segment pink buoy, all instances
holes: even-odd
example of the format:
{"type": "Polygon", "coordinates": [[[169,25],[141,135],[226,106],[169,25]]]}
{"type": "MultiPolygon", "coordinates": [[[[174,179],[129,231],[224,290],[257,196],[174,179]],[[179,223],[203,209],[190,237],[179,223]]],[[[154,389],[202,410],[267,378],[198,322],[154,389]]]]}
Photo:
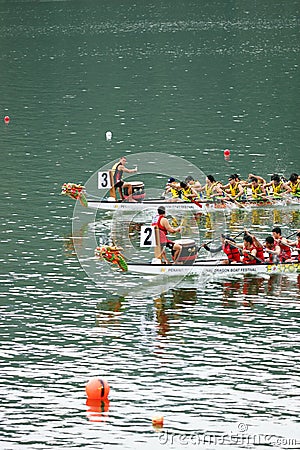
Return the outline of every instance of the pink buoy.
{"type": "Polygon", "coordinates": [[[4,118],[5,125],[6,123],[7,125],[10,121],[10,117],[6,115],[4,118]]]}

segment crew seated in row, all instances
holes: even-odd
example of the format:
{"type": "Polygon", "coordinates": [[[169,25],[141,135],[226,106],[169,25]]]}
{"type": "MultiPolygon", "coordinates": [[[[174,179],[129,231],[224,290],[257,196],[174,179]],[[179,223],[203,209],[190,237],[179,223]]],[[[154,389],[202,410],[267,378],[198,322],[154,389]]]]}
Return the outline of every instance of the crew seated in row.
{"type": "Polygon", "coordinates": [[[267,236],[264,245],[252,234],[245,230],[243,241],[243,244],[236,243],[234,238],[223,234],[221,236],[221,246],[214,248],[209,247],[207,244],[201,244],[203,248],[212,253],[216,253],[222,251],[226,254],[227,258],[221,261],[222,264],[234,264],[241,263],[245,264],[274,263],[283,263],[298,260],[300,261],[300,230],[297,234],[297,240],[292,242],[282,236],[280,227],[275,227],[272,231],[272,236],[267,236]],[[292,256],[292,250],[294,246],[298,252],[296,256],[292,256]]]}
{"type": "MultiPolygon", "coordinates": [[[[207,175],[205,184],[201,186],[200,182],[196,180],[191,176],[186,177],[184,181],[193,192],[208,200],[213,200],[220,199],[226,201],[243,201],[248,200],[265,201],[271,198],[278,199],[283,198],[288,194],[294,197],[300,198],[300,176],[296,173],[292,173],[288,181],[277,174],[273,174],[269,183],[261,176],[249,173],[247,180],[242,180],[238,174],[234,173],[228,177],[228,184],[223,184],[215,179],[213,175],[207,175]]],[[[172,197],[169,201],[179,201],[181,197],[181,189],[180,182],[173,178],[169,178],[166,188],[166,193],[171,193],[172,197]]]]}

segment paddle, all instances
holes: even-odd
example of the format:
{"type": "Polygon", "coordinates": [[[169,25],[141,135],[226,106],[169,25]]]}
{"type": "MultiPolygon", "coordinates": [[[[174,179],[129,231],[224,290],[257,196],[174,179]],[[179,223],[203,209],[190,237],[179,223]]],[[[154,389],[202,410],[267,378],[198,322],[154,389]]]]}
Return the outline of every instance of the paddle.
{"type": "Polygon", "coordinates": [[[195,204],[200,208],[204,207],[203,206],[201,203],[191,198],[190,197],[190,201],[195,204]]]}
{"type": "MultiPolygon", "coordinates": [[[[236,200],[234,199],[229,195],[227,195],[229,199],[229,201],[233,202],[240,208],[245,208],[245,205],[244,205],[240,203],[236,200]]],[[[222,201],[226,201],[225,199],[222,201]]]]}
{"type": "Polygon", "coordinates": [[[293,236],[299,232],[299,230],[297,230],[291,234],[290,235],[285,238],[288,239],[293,236]]]}
{"type": "MultiPolygon", "coordinates": [[[[235,239],[241,235],[244,234],[244,231],[241,232],[231,237],[233,239],[235,239]]],[[[207,246],[208,245],[217,239],[218,238],[214,238],[214,239],[204,244],[205,245],[207,246]]],[[[198,251],[199,251],[201,247],[199,247],[198,251]]]]}

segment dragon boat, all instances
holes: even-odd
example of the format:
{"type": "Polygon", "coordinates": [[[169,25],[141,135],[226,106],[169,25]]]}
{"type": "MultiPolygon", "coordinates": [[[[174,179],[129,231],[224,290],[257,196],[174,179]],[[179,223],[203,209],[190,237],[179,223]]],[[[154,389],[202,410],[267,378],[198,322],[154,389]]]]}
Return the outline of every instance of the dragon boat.
{"type": "Polygon", "coordinates": [[[268,275],[273,274],[289,274],[300,273],[300,262],[296,261],[276,264],[271,263],[251,264],[244,264],[240,263],[236,264],[222,264],[220,260],[197,259],[192,265],[176,264],[146,263],[138,263],[132,262],[127,264],[128,268],[128,272],[135,273],[153,275],[161,275],[166,274],[169,276],[232,276],[244,274],[259,275],[264,274],[268,275]]]}
{"type": "Polygon", "coordinates": [[[163,205],[172,210],[189,211],[206,214],[211,212],[220,211],[229,211],[240,209],[245,209],[247,210],[265,208],[285,208],[298,209],[300,204],[300,199],[289,197],[283,200],[284,199],[257,201],[253,200],[237,201],[233,202],[221,199],[217,201],[204,200],[190,201],[191,202],[182,201],[172,202],[167,199],[145,199],[141,201],[112,201],[108,199],[94,200],[87,198],[87,204],[88,208],[111,211],[140,211],[146,208],[156,208],[163,205]]]}
{"type": "Polygon", "coordinates": [[[197,213],[203,213],[205,214],[216,211],[224,211],[228,212],[238,209],[244,209],[249,210],[259,208],[285,208],[298,209],[300,204],[300,198],[287,195],[283,198],[276,198],[272,197],[261,200],[250,199],[242,200],[227,200],[224,198],[218,198],[214,200],[204,198],[192,199],[189,201],[173,201],[169,198],[147,198],[146,196],[143,182],[131,182],[132,188],[132,194],[130,197],[125,193],[125,200],[117,200],[116,197],[104,197],[100,199],[91,196],[85,192],[85,187],[74,183],[64,183],[61,193],[75,200],[79,200],[82,206],[98,210],[115,211],[141,211],[147,208],[156,208],[161,205],[165,205],[168,209],[184,211],[191,211],[197,213]]]}
{"type": "Polygon", "coordinates": [[[125,257],[120,252],[121,248],[108,246],[96,247],[95,255],[113,264],[117,264],[122,271],[132,273],[136,273],[144,275],[163,275],[178,276],[182,277],[187,276],[232,276],[245,274],[258,275],[264,274],[268,275],[273,274],[289,274],[300,273],[300,263],[298,251],[296,251],[293,257],[293,261],[281,263],[260,262],[255,264],[236,263],[228,264],[223,263],[224,258],[220,259],[203,259],[199,258],[197,245],[194,239],[184,238],[174,241],[180,244],[182,248],[176,263],[162,263],[161,259],[154,257],[151,262],[129,261],[125,261],[125,257]],[[114,258],[106,257],[114,251],[114,258]]]}

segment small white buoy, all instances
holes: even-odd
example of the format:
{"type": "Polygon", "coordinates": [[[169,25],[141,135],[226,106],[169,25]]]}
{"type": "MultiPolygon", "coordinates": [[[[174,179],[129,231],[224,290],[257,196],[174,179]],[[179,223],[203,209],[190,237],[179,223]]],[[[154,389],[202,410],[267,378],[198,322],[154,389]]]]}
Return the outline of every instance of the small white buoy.
{"type": "Polygon", "coordinates": [[[107,131],[105,135],[106,136],[106,140],[109,141],[112,139],[112,132],[111,131],[107,131]]]}

